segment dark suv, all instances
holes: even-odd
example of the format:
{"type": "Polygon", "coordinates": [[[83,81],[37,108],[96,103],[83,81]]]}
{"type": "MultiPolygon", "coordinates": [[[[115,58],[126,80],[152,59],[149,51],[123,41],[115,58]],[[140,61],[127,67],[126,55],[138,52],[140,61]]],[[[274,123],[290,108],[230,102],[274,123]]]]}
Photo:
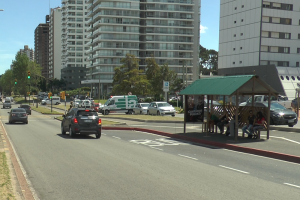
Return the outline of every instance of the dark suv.
{"type": "Polygon", "coordinates": [[[31,115],[31,109],[30,105],[20,105],[19,109],[20,108],[24,108],[25,109],[27,114],[31,115]]]}
{"type": "Polygon", "coordinates": [[[76,133],[79,133],[83,135],[87,135],[94,134],[97,139],[101,137],[101,133],[102,127],[101,119],[98,116],[97,112],[92,109],[77,108],[73,108],[65,115],[63,115],[63,119],[61,125],[61,132],[63,135],[67,132],[69,132],[70,137],[74,137],[76,133]]]}

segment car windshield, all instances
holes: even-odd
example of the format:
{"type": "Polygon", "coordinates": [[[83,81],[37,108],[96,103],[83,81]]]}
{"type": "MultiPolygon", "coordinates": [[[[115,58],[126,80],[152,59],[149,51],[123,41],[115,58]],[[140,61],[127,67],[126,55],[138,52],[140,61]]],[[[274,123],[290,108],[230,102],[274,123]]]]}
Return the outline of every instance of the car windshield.
{"type": "Polygon", "coordinates": [[[5,103],[10,103],[10,101],[9,100],[5,100],[5,103]]]}
{"type": "Polygon", "coordinates": [[[77,116],[98,116],[97,112],[92,111],[88,111],[82,110],[83,111],[78,111],[77,114],[77,116]]]}
{"type": "Polygon", "coordinates": [[[27,105],[21,105],[21,108],[29,108],[29,106],[27,105]]]}
{"type": "Polygon", "coordinates": [[[12,109],[12,113],[24,113],[27,112],[23,109],[12,109]]]}
{"type": "Polygon", "coordinates": [[[148,107],[149,105],[149,103],[143,103],[142,102],[141,107],[148,107]]]}
{"type": "MultiPolygon", "coordinates": [[[[286,108],[280,104],[278,103],[271,103],[270,111],[271,110],[285,110],[286,108]]],[[[268,103],[262,103],[267,107],[268,107],[268,103]]]]}
{"type": "Polygon", "coordinates": [[[170,104],[166,103],[158,103],[158,107],[165,107],[172,106],[170,104]]]}
{"type": "Polygon", "coordinates": [[[108,99],[105,103],[104,105],[108,105],[109,104],[111,99],[108,99]]]}

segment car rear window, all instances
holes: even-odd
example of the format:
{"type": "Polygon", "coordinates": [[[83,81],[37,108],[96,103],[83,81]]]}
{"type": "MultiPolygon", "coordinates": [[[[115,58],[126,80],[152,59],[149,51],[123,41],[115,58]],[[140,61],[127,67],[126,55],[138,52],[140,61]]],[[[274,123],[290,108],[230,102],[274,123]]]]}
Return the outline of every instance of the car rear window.
{"type": "Polygon", "coordinates": [[[84,111],[79,111],[77,112],[77,116],[98,116],[97,112],[93,111],[88,111],[82,110],[84,111]]]}
{"type": "Polygon", "coordinates": [[[21,105],[21,108],[29,108],[29,105],[21,105]]]}
{"type": "Polygon", "coordinates": [[[12,112],[15,113],[22,113],[27,112],[23,109],[13,109],[12,112]]]}

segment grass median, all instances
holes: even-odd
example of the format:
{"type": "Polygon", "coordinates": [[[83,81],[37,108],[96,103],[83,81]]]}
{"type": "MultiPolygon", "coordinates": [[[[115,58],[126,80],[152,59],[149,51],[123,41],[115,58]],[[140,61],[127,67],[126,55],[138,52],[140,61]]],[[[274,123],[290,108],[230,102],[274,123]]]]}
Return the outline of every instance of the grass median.
{"type": "Polygon", "coordinates": [[[166,121],[183,121],[183,118],[174,117],[170,116],[166,116],[148,115],[129,115],[123,114],[125,115],[119,114],[111,114],[107,115],[101,115],[101,118],[116,118],[133,119],[146,120],[150,120],[161,121],[159,120],[166,121]]]}
{"type": "Polygon", "coordinates": [[[59,112],[52,110],[52,113],[51,110],[48,108],[47,108],[39,106],[38,108],[34,107],[31,107],[32,110],[39,112],[43,114],[52,114],[57,115],[61,115],[65,114],[63,112],[59,112]]]}
{"type": "Polygon", "coordinates": [[[15,198],[13,194],[13,190],[12,188],[11,181],[8,164],[7,162],[7,158],[5,154],[5,152],[0,152],[0,199],[10,200],[14,200],[15,198]]]}
{"type": "MultiPolygon", "coordinates": [[[[102,125],[105,126],[115,125],[119,125],[121,123],[111,121],[103,120],[102,121],[102,125]]],[[[63,120],[63,117],[61,116],[57,117],[56,118],[56,119],[61,120],[63,120]]]]}

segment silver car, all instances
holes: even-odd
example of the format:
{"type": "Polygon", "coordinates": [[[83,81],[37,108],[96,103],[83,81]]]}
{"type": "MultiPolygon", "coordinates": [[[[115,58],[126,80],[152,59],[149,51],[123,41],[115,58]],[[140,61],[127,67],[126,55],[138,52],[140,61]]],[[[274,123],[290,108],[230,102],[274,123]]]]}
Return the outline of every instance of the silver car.
{"type": "Polygon", "coordinates": [[[139,104],[135,104],[137,105],[133,108],[134,114],[147,114],[147,110],[149,105],[151,104],[148,103],[137,103],[139,104]]]}
{"type": "Polygon", "coordinates": [[[4,102],[3,103],[3,108],[7,108],[5,107],[11,108],[11,100],[7,98],[6,98],[4,102]]]}
{"type": "Polygon", "coordinates": [[[176,112],[174,107],[168,103],[166,102],[151,102],[147,110],[147,114],[150,115],[172,115],[174,117],[176,112]]]}

